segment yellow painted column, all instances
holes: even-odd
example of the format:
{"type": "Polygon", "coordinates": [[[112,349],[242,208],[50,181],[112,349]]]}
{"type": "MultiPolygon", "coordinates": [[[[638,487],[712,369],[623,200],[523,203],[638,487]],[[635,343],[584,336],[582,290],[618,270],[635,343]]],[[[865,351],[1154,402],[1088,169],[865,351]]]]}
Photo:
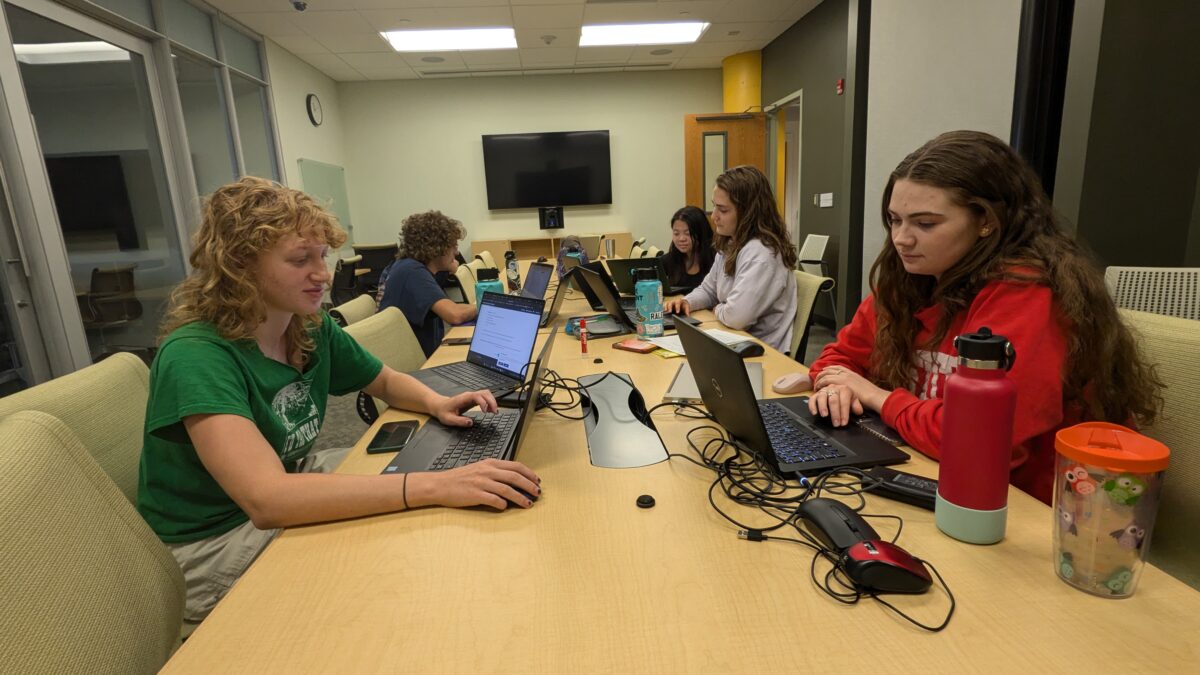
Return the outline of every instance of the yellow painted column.
{"type": "Polygon", "coordinates": [[[761,81],[762,59],[761,51],[749,51],[727,57],[722,61],[723,79],[723,105],[725,113],[738,113],[761,109],[761,81]]]}

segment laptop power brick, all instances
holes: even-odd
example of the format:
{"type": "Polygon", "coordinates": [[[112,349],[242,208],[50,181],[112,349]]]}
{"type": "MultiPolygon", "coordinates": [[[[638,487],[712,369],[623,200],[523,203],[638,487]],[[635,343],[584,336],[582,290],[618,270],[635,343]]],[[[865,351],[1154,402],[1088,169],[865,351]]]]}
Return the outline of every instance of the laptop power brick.
{"type": "Polygon", "coordinates": [[[937,488],[937,481],[927,478],[899,471],[883,466],[877,466],[864,471],[865,475],[880,481],[870,489],[870,494],[874,494],[932,511],[935,507],[937,488]]]}

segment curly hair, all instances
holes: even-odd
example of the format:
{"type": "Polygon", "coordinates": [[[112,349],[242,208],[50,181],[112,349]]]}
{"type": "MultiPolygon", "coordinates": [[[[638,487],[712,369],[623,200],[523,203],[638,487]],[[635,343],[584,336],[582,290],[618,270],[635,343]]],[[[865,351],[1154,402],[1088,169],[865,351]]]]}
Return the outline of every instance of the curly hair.
{"type": "Polygon", "coordinates": [[[743,165],[726,170],[717,177],[716,185],[727,193],[737,211],[737,223],[733,237],[716,234],[713,240],[715,248],[725,255],[724,265],[726,274],[732,276],[735,272],[735,259],[741,248],[748,242],[756,238],[779,257],[783,265],[789,269],[794,269],[797,262],[797,251],[791,242],[787,227],[776,206],[776,201],[766,176],[758,168],[748,165],[743,165]]]}
{"type": "Polygon", "coordinates": [[[995,279],[1048,285],[1060,312],[1059,322],[1068,340],[1068,358],[1063,372],[1064,402],[1077,406],[1089,418],[1124,424],[1133,419],[1145,424],[1152,422],[1161,404],[1161,383],[1152,367],[1140,358],[1133,335],[1121,320],[1107,292],[1099,269],[1082,246],[1059,229],[1056,216],[1036,174],[1008,144],[987,133],[957,130],[940,135],[906,157],[891,174],[882,196],[883,227],[890,232],[888,212],[895,181],[904,180],[946,190],[952,202],[997,225],[996,236],[979,238],[970,250],[939,277],[908,274],[894,245],[885,246],[871,267],[870,278],[878,319],[871,371],[877,382],[892,388],[908,386],[913,366],[914,343],[920,328],[915,312],[936,303],[944,310],[925,348],[933,349],[943,340],[954,317],[966,309],[984,286],[995,279]]]}
{"type": "Polygon", "coordinates": [[[404,219],[400,233],[401,243],[397,258],[411,258],[423,264],[444,255],[465,236],[465,229],[460,221],[451,218],[436,209],[426,212],[413,214],[404,219]]]}
{"type": "MultiPolygon", "coordinates": [[[[190,261],[193,271],[171,294],[168,310],[160,331],[160,340],[182,325],[200,321],[211,323],[223,338],[230,340],[251,339],[254,331],[266,317],[266,308],[258,285],[257,264],[260,254],[270,249],[288,234],[323,242],[333,248],[340,247],[347,238],[335,217],[308,195],[266,179],[248,176],[216,189],[204,202],[200,228],[194,237],[190,261]]],[[[321,323],[321,314],[293,316],[286,333],[289,364],[303,367],[315,345],[310,331],[321,323]]]]}

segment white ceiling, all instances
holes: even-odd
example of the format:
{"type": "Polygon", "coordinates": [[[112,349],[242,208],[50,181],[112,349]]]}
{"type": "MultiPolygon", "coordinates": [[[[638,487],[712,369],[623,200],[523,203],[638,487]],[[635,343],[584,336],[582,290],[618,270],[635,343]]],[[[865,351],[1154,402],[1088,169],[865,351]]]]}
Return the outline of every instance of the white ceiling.
{"type": "Polygon", "coordinates": [[[295,11],[290,0],[207,0],[212,5],[275,42],[337,81],[375,80],[708,68],[719,68],[724,57],[762,48],[813,8],[821,0],[700,0],[678,1],[626,0],[308,0],[305,12],[295,11]],[[397,54],[378,32],[399,29],[512,26],[515,30],[519,49],[397,54]],[[713,24],[695,44],[682,45],[611,47],[578,47],[581,25],[700,20],[713,24]]]}

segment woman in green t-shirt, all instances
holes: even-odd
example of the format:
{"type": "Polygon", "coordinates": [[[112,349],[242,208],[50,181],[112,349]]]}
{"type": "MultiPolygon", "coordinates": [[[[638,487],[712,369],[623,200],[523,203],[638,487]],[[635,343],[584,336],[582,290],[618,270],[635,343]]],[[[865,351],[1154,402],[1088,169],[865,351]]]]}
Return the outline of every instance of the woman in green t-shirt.
{"type": "Polygon", "coordinates": [[[190,260],[194,272],[173,292],[160,348],[152,367],[137,509],[180,561],[188,587],[184,633],[195,627],[280,528],[434,505],[464,507],[484,504],[503,510],[509,502],[528,508],[540,491],[538,475],[518,462],[487,460],[449,471],[369,476],[313,473],[302,470],[323,420],[327,397],[362,390],[398,408],[430,414],[446,425],[467,426],[472,422],[460,412],[474,406],[493,413],[498,405],[488,390],[443,397],[407,375],[381,364],[319,310],[331,277],[324,260],[329,249],[340,247],[347,238],[332,216],[307,195],[263,179],[247,177],[216,190],[206,201],[190,260]]]}

